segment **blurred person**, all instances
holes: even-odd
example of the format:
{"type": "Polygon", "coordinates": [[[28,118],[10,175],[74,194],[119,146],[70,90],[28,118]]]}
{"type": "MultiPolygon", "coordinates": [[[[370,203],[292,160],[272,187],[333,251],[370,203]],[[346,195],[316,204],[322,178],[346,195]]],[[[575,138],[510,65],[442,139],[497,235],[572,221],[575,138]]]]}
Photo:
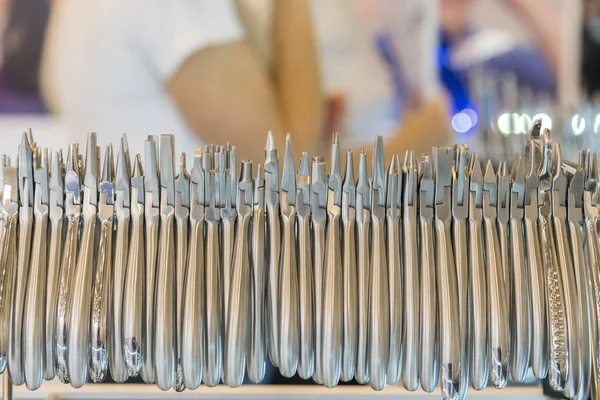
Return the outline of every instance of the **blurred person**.
{"type": "Polygon", "coordinates": [[[442,80],[453,95],[455,113],[468,106],[468,76],[473,70],[491,71],[501,77],[508,74],[514,75],[519,86],[529,87],[534,93],[555,95],[557,88],[557,72],[559,61],[558,36],[561,32],[556,28],[558,17],[552,0],[508,0],[504,1],[492,0],[442,0],[440,9],[442,33],[441,38],[440,59],[442,80]],[[508,29],[494,28],[491,19],[499,17],[499,13],[507,14],[507,18],[513,26],[522,26],[524,31],[531,37],[531,41],[524,40],[518,33],[508,29]],[[481,10],[487,7],[486,15],[481,15],[481,10]]]}
{"type": "MultiPolygon", "coordinates": [[[[177,0],[173,1],[142,0],[92,2],[53,0],[41,78],[49,106],[61,115],[73,139],[80,139],[87,131],[98,131],[100,141],[116,142],[122,133],[129,133],[131,151],[142,151],[142,137],[148,134],[176,133],[176,149],[189,151],[201,144],[229,141],[237,145],[241,157],[263,160],[266,131],[273,130],[277,147],[283,150],[286,131],[293,134],[294,150],[324,153],[320,145],[329,141],[332,129],[339,129],[345,146],[371,148],[376,133],[385,133],[387,146],[399,150],[429,151],[432,145],[446,145],[449,139],[444,102],[435,89],[413,105],[410,87],[403,93],[406,106],[403,112],[390,111],[390,104],[398,104],[390,66],[376,49],[376,35],[365,27],[361,14],[364,9],[376,9],[374,20],[386,15],[385,6],[400,17],[405,3],[413,8],[417,24],[424,16],[437,15],[437,0],[396,2],[389,0],[368,1],[364,0],[271,0],[266,3],[260,18],[252,11],[256,1],[177,0]],[[335,40],[320,40],[328,35],[335,40]]],[[[405,71],[415,74],[436,66],[427,57],[436,52],[434,42],[422,50],[427,56],[419,59],[432,65],[420,65],[416,61],[405,71]]],[[[419,51],[418,44],[397,53],[400,62],[411,61],[411,51],[419,51]]],[[[410,44],[410,38],[399,37],[389,28],[391,39],[410,44]]],[[[422,30],[435,38],[435,23],[422,30]]],[[[396,28],[401,24],[385,21],[388,27],[396,28]]]]}
{"type": "Polygon", "coordinates": [[[42,49],[49,11],[49,5],[47,0],[22,0],[18,1],[0,0],[0,113],[4,114],[11,113],[45,113],[46,109],[41,99],[39,91],[39,74],[42,49]]]}
{"type": "Polygon", "coordinates": [[[583,87],[587,95],[591,97],[598,94],[600,87],[600,0],[584,0],[583,19],[582,62],[582,81],[583,87]]]}

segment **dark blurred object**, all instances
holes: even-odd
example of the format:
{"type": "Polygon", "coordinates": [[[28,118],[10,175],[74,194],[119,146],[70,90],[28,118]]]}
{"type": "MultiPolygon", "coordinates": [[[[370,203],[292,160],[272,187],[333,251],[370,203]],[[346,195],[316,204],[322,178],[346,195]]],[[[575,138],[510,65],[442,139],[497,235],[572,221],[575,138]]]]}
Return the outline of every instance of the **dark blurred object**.
{"type": "Polygon", "coordinates": [[[21,112],[36,113],[45,112],[46,108],[41,100],[39,90],[39,77],[41,56],[49,13],[49,0],[13,0],[9,6],[6,28],[2,37],[3,63],[0,67],[0,112],[21,112]]]}
{"type": "Polygon", "coordinates": [[[600,5],[598,0],[586,0],[584,3],[584,22],[582,44],[582,83],[585,91],[590,97],[600,89],[600,12],[599,14],[600,5]]]}
{"type": "Polygon", "coordinates": [[[4,78],[10,82],[14,89],[24,92],[33,93],[39,92],[39,75],[41,55],[49,13],[49,0],[18,0],[11,3],[7,23],[3,37],[4,61],[2,68],[4,78]]]}

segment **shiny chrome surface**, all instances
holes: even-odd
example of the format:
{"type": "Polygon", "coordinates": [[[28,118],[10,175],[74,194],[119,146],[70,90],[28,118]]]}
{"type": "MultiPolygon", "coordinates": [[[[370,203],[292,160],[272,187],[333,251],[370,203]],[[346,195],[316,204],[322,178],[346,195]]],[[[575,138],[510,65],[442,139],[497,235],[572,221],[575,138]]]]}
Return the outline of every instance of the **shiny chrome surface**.
{"type": "Polygon", "coordinates": [[[323,384],[327,387],[332,387],[338,384],[341,370],[342,331],[343,327],[342,292],[342,286],[341,219],[342,180],[340,170],[340,152],[337,134],[334,134],[331,159],[331,168],[328,180],[327,213],[327,224],[325,240],[325,257],[323,276],[321,349],[322,353],[322,369],[323,384]]]}
{"type": "MultiPolygon", "coordinates": [[[[91,322],[92,297],[93,293],[94,247],[94,240],[96,235],[98,203],[99,158],[95,132],[88,135],[83,186],[82,216],[83,224],[79,240],[79,248],[70,295],[67,319],[68,323],[67,332],[67,350],[66,355],[68,379],[72,386],[76,388],[82,387],[87,380],[90,345],[89,338],[89,330],[91,322]]],[[[76,236],[78,232],[71,232],[76,236]]]]}
{"type": "MultiPolygon", "coordinates": [[[[130,240],[131,212],[131,163],[126,135],[121,137],[121,143],[116,162],[116,171],[114,187],[115,192],[113,225],[116,225],[116,232],[114,236],[113,265],[112,277],[109,289],[110,293],[109,302],[110,314],[109,312],[110,327],[108,335],[108,352],[111,377],[116,382],[125,382],[128,378],[128,374],[125,357],[125,347],[123,328],[126,322],[124,318],[124,302],[126,277],[127,275],[130,240]]],[[[141,299],[141,291],[139,295],[141,299]]]]}
{"type": "MultiPolygon", "coordinates": [[[[436,281],[436,272],[434,246],[434,204],[435,186],[433,178],[433,168],[429,156],[423,156],[421,167],[421,173],[419,185],[419,209],[420,257],[420,311],[421,341],[419,349],[419,377],[421,388],[428,393],[433,392],[437,386],[439,378],[439,348],[438,317],[438,291],[436,281]]],[[[407,194],[410,186],[407,182],[407,194]]]]}
{"type": "Polygon", "coordinates": [[[279,362],[279,371],[285,377],[293,377],[296,373],[300,347],[299,338],[298,289],[298,263],[295,234],[296,226],[296,193],[295,168],[292,153],[290,134],[286,139],[286,144],[282,174],[282,179],[280,191],[281,237],[281,250],[279,264],[278,320],[279,340],[279,350],[278,354],[279,362]]]}
{"type": "Polygon", "coordinates": [[[435,250],[438,287],[439,311],[440,352],[439,358],[442,395],[443,399],[453,399],[458,398],[460,389],[460,328],[457,279],[451,237],[451,172],[453,153],[452,148],[435,148],[434,152],[435,184],[435,218],[434,222],[436,243],[435,250]]]}

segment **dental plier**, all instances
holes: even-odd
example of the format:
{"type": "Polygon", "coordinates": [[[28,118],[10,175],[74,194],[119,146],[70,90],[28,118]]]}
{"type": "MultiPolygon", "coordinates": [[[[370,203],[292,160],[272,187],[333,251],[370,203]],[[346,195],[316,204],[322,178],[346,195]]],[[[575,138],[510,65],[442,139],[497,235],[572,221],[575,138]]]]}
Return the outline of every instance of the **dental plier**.
{"type": "Polygon", "coordinates": [[[563,167],[562,153],[559,145],[556,143],[552,146],[551,153],[550,171],[553,171],[551,195],[552,199],[552,219],[554,228],[559,272],[563,290],[566,311],[565,318],[567,330],[567,364],[568,376],[564,386],[564,394],[570,398],[575,397],[580,386],[582,377],[581,350],[579,327],[580,323],[578,313],[573,258],[568,241],[567,224],[568,179],[563,167]]]}
{"type": "Polygon", "coordinates": [[[94,249],[97,221],[98,193],[98,149],[96,143],[96,133],[90,133],[88,137],[85,161],[85,172],[84,176],[82,209],[83,227],[80,235],[79,248],[71,293],[68,320],[67,343],[67,366],[69,381],[74,388],[81,388],[87,380],[90,342],[89,335],[91,320],[92,293],[93,289],[94,249]]]}
{"type": "Polygon", "coordinates": [[[340,167],[340,148],[337,134],[334,134],[331,158],[331,167],[328,179],[327,212],[327,222],[325,246],[325,259],[323,275],[322,321],[322,370],[323,384],[327,387],[334,387],[339,381],[341,365],[342,327],[343,322],[342,299],[342,265],[341,242],[341,216],[342,182],[340,167]]]}
{"type": "Polygon", "coordinates": [[[157,143],[153,136],[149,136],[145,142],[144,211],[145,226],[144,230],[145,254],[144,266],[145,270],[144,279],[144,306],[142,349],[142,362],[141,376],[145,383],[156,383],[155,356],[155,298],[158,255],[158,249],[160,218],[160,208],[161,196],[159,182],[159,171],[157,143]]]}
{"type": "Polygon", "coordinates": [[[206,149],[203,161],[205,173],[205,183],[206,187],[205,194],[205,219],[206,223],[205,238],[205,258],[206,328],[206,344],[204,353],[203,376],[203,382],[210,387],[217,385],[220,381],[222,360],[222,322],[221,317],[222,313],[221,302],[222,290],[220,274],[220,251],[219,232],[221,217],[216,197],[220,185],[224,185],[224,181],[218,181],[212,158],[217,158],[220,152],[213,153],[210,148],[206,149]]]}
{"type": "Polygon", "coordinates": [[[33,221],[34,191],[33,161],[34,151],[28,138],[27,133],[23,133],[21,143],[19,147],[18,167],[17,172],[18,176],[19,200],[17,255],[17,265],[13,279],[13,287],[12,308],[10,319],[8,358],[8,370],[10,378],[13,384],[18,386],[23,384],[25,380],[23,365],[23,359],[22,328],[24,316],[24,307],[28,275],[29,275],[33,221]]]}
{"type": "MultiPolygon", "coordinates": [[[[144,302],[145,288],[145,246],[144,223],[145,214],[144,210],[145,204],[144,173],[140,156],[138,153],[134,161],[133,170],[130,181],[130,222],[131,236],[129,242],[123,293],[122,334],[121,339],[123,345],[122,349],[127,376],[138,377],[143,366],[143,358],[147,347],[144,338],[144,314],[145,306],[144,302]]],[[[117,205],[120,200],[118,191],[121,186],[119,180],[124,180],[123,173],[118,165],[117,172],[117,205]]],[[[123,156],[119,156],[121,165],[123,156]]],[[[123,188],[123,198],[126,196],[123,188]]]]}
{"type": "Polygon", "coordinates": [[[25,380],[28,390],[35,390],[41,386],[44,370],[45,322],[44,318],[47,260],[47,252],[49,204],[49,172],[48,149],[37,148],[34,157],[36,157],[36,168],[34,172],[35,187],[34,204],[34,228],[31,257],[31,263],[25,298],[23,328],[23,359],[25,380]]]}
{"type": "Polygon", "coordinates": [[[552,225],[553,210],[552,191],[553,187],[552,168],[552,154],[549,131],[545,130],[542,139],[542,161],[538,170],[538,218],[540,246],[542,250],[542,258],[543,268],[547,283],[546,292],[548,315],[549,343],[550,347],[549,356],[549,382],[552,389],[556,391],[563,391],[570,374],[568,365],[569,349],[568,344],[569,340],[568,333],[567,317],[566,313],[568,309],[562,284],[561,271],[557,257],[554,238],[554,231],[552,225]]]}
{"type": "Polygon", "coordinates": [[[484,263],[483,230],[483,196],[484,180],[481,165],[477,155],[473,154],[470,159],[469,173],[470,179],[469,190],[469,288],[471,295],[470,330],[470,378],[471,386],[476,390],[482,390],[487,384],[489,376],[489,355],[487,346],[488,338],[487,326],[488,322],[488,294],[486,278],[486,267],[484,263]]]}
{"type": "MultiPolygon", "coordinates": [[[[216,168],[216,175],[223,183],[219,185],[220,189],[220,197],[216,198],[221,201],[216,204],[220,207],[221,219],[221,266],[222,270],[221,277],[223,285],[222,310],[222,319],[224,338],[227,338],[227,329],[229,298],[231,294],[230,284],[232,267],[236,225],[236,211],[235,206],[237,194],[231,195],[233,174],[230,168],[230,156],[231,149],[225,150],[215,154],[216,168]]],[[[225,359],[223,367],[227,367],[227,359],[225,359]]]]}
{"type": "Polygon", "coordinates": [[[568,179],[567,200],[567,215],[569,240],[572,256],[575,279],[576,299],[576,311],[579,318],[578,332],[579,336],[576,340],[580,342],[580,353],[579,360],[581,377],[579,381],[579,385],[576,389],[576,399],[586,399],[590,388],[592,348],[590,329],[589,303],[587,285],[590,277],[587,273],[584,258],[582,233],[583,229],[583,206],[584,170],[581,165],[565,160],[559,165],[568,179]]]}
{"type": "Polygon", "coordinates": [[[3,205],[2,210],[3,224],[0,239],[0,372],[4,372],[6,368],[8,360],[8,354],[10,323],[10,318],[12,299],[13,275],[15,271],[17,261],[16,246],[17,230],[19,207],[19,197],[18,178],[17,167],[10,166],[10,161],[6,156],[3,160],[3,180],[4,184],[2,201],[3,205]]]}
{"type": "Polygon", "coordinates": [[[280,235],[276,233],[281,231],[280,213],[279,168],[277,150],[274,143],[274,139],[271,132],[269,132],[265,150],[265,163],[264,167],[265,177],[265,204],[267,220],[268,260],[267,284],[266,293],[267,313],[268,351],[271,363],[278,368],[279,365],[279,334],[278,321],[279,271],[279,265],[281,241],[280,235]]]}
{"type": "Polygon", "coordinates": [[[313,376],[314,366],[314,332],[315,326],[313,300],[313,277],[311,235],[310,223],[311,213],[310,174],[308,154],[303,151],[296,177],[297,188],[296,195],[297,233],[298,249],[298,288],[299,318],[299,338],[298,375],[303,379],[308,379],[313,376]]]}
{"type": "MultiPolygon", "coordinates": [[[[549,346],[548,313],[547,305],[546,272],[542,260],[540,250],[541,246],[538,224],[538,192],[539,179],[537,172],[541,155],[538,148],[532,139],[527,140],[524,162],[525,169],[524,216],[524,223],[525,245],[528,274],[528,289],[531,308],[531,365],[533,373],[537,378],[544,379],[548,373],[549,346]]],[[[541,121],[537,121],[541,126],[541,121]]]]}
{"type": "Polygon", "coordinates": [[[371,197],[372,211],[371,215],[372,231],[372,242],[369,311],[369,323],[370,327],[369,334],[369,370],[371,387],[376,390],[382,390],[386,385],[390,343],[389,281],[386,254],[385,231],[386,179],[385,172],[382,136],[377,135],[373,159],[373,179],[371,185],[371,197]]]}
{"type": "Polygon", "coordinates": [[[312,163],[311,179],[312,183],[311,190],[311,207],[313,234],[313,256],[314,278],[314,309],[315,331],[315,354],[313,380],[319,384],[323,384],[323,366],[322,343],[323,321],[322,315],[323,305],[323,280],[325,264],[325,233],[327,217],[326,204],[327,206],[327,190],[325,172],[325,163],[323,158],[318,157],[314,157],[312,163]]]}
{"type": "Polygon", "coordinates": [[[349,149],[346,156],[346,165],[343,185],[341,218],[343,226],[343,249],[342,253],[343,261],[343,302],[343,325],[342,358],[340,380],[347,382],[354,378],[357,354],[358,318],[357,287],[356,212],[356,185],[354,176],[353,155],[349,149]]]}
{"type": "MultiPolygon", "coordinates": [[[[591,346],[595,351],[591,356],[596,368],[596,379],[600,378],[600,372],[597,368],[600,364],[600,345],[598,332],[600,332],[600,297],[600,250],[598,240],[598,236],[595,227],[599,214],[598,203],[600,192],[597,154],[594,152],[591,162],[587,162],[587,178],[585,182],[583,195],[585,234],[585,243],[584,247],[587,254],[587,277],[591,284],[592,289],[589,294],[590,297],[589,302],[591,310],[590,314],[592,323],[591,331],[596,333],[591,335],[593,341],[591,346]]],[[[587,156],[589,159],[589,152],[587,156]]]]}
{"type": "Polygon", "coordinates": [[[64,184],[64,165],[61,151],[55,153],[51,168],[49,184],[49,239],[50,243],[47,258],[47,279],[45,309],[45,341],[44,379],[49,380],[53,379],[56,374],[56,327],[60,269],[64,236],[64,222],[65,216],[64,203],[65,199],[64,184]]]}
{"type": "Polygon", "coordinates": [[[368,314],[369,310],[370,246],[371,211],[370,184],[367,174],[367,156],[362,148],[359,158],[358,181],[356,189],[356,215],[357,237],[357,294],[358,326],[356,366],[354,376],[356,380],[359,384],[365,384],[369,381],[368,358],[369,337],[368,333],[369,321],[368,314]]]}
{"type": "Polygon", "coordinates": [[[469,205],[468,147],[462,144],[455,149],[456,158],[452,170],[452,213],[453,247],[455,259],[458,293],[460,333],[461,369],[461,380],[459,398],[464,398],[469,384],[469,317],[469,279],[467,235],[467,225],[469,205]]]}
{"type": "Polygon", "coordinates": [[[484,172],[483,197],[483,220],[487,279],[488,301],[488,342],[490,369],[492,384],[497,388],[503,388],[508,382],[508,367],[509,325],[505,283],[497,225],[497,205],[498,197],[497,178],[490,160],[488,160],[484,172]]]}
{"type": "Polygon", "coordinates": [[[63,252],[59,274],[56,326],[56,374],[61,383],[69,383],[68,368],[67,360],[69,321],[72,306],[71,299],[71,292],[75,275],[80,227],[82,215],[81,188],[78,159],[77,145],[70,145],[67,156],[65,179],[65,201],[66,231],[63,252]]]}
{"type": "Polygon", "coordinates": [[[189,245],[190,183],[190,177],[186,170],[186,158],[184,152],[180,157],[180,165],[179,172],[175,181],[175,234],[175,278],[176,314],[176,361],[174,383],[175,390],[180,392],[185,389],[182,365],[182,340],[184,291],[187,267],[187,253],[189,245]]]}
{"type": "Polygon", "coordinates": [[[452,148],[434,148],[435,188],[435,219],[437,280],[440,284],[438,288],[440,331],[440,366],[442,397],[446,399],[456,399],[459,395],[461,374],[460,369],[460,328],[457,279],[451,240],[451,195],[452,179],[451,172],[452,168],[453,152],[452,148]]]}
{"type": "Polygon", "coordinates": [[[241,166],[241,171],[239,184],[232,186],[232,190],[237,190],[237,225],[233,255],[233,262],[231,274],[231,293],[236,294],[229,297],[229,310],[227,324],[225,348],[225,355],[224,382],[231,387],[237,387],[241,385],[245,376],[248,323],[248,314],[249,270],[250,258],[248,241],[251,233],[250,227],[252,215],[253,195],[252,161],[243,160],[241,166]]]}
{"type": "Polygon", "coordinates": [[[512,295],[508,297],[510,310],[509,314],[510,320],[511,332],[510,343],[511,341],[510,372],[513,380],[520,382],[524,380],[530,363],[531,349],[531,317],[529,299],[527,268],[525,262],[525,243],[523,237],[523,225],[526,189],[525,183],[524,162],[521,156],[517,156],[511,169],[510,180],[510,212],[509,229],[511,256],[509,270],[512,295]]]}
{"type": "Polygon", "coordinates": [[[156,277],[155,323],[154,327],[155,335],[155,365],[157,386],[164,391],[174,386],[175,370],[177,362],[176,353],[177,327],[176,296],[175,289],[176,285],[175,222],[175,199],[174,158],[174,139],[172,135],[160,135],[160,142],[160,227],[157,270],[156,277]]]}
{"type": "Polygon", "coordinates": [[[402,239],[400,220],[402,211],[402,173],[398,156],[394,152],[388,171],[386,201],[386,230],[387,252],[388,284],[390,319],[390,331],[389,354],[386,378],[387,384],[396,384],[400,378],[402,363],[402,340],[403,306],[401,253],[402,239]]]}
{"type": "Polygon", "coordinates": [[[114,213],[113,226],[116,222],[116,233],[114,243],[114,255],[112,279],[109,289],[111,293],[109,301],[111,326],[108,338],[108,344],[110,371],[112,379],[119,383],[126,381],[128,376],[125,360],[123,329],[124,323],[124,294],[130,242],[129,241],[131,214],[131,193],[130,180],[131,172],[130,159],[126,135],[122,135],[120,148],[117,158],[117,164],[114,188],[114,213]]]}
{"type": "MultiPolygon", "coordinates": [[[[429,156],[423,155],[420,180],[418,187],[418,194],[420,245],[420,269],[419,274],[420,288],[420,313],[419,324],[421,328],[420,333],[421,337],[419,365],[419,377],[421,388],[428,393],[433,392],[437,386],[439,378],[439,343],[438,320],[438,308],[434,244],[434,216],[435,186],[433,174],[433,167],[429,156]]],[[[416,185],[409,181],[409,177],[417,173],[415,166],[407,170],[407,179],[405,195],[405,204],[409,204],[407,197],[416,190],[416,185]]],[[[410,218],[406,212],[404,218],[410,218]]],[[[408,213],[412,212],[408,208],[408,213]]]]}
{"type": "Polygon", "coordinates": [[[265,309],[264,305],[266,268],[265,229],[265,185],[263,168],[259,163],[254,184],[252,226],[252,248],[251,252],[252,260],[250,267],[251,271],[250,279],[249,306],[250,322],[247,353],[247,365],[248,377],[252,382],[259,383],[264,379],[267,354],[267,337],[265,309]]]}
{"type": "Polygon", "coordinates": [[[419,284],[419,269],[426,266],[419,266],[417,213],[418,207],[418,174],[417,163],[414,152],[407,152],[402,170],[403,190],[401,202],[399,206],[402,210],[403,256],[403,291],[397,295],[404,296],[404,300],[402,348],[402,379],[404,387],[411,391],[417,390],[419,386],[419,370],[420,308],[421,294],[419,284]]]}
{"type": "MultiPolygon", "coordinates": [[[[190,247],[187,260],[187,269],[184,284],[181,341],[181,362],[184,387],[194,390],[201,384],[205,342],[204,329],[206,315],[204,296],[205,292],[204,243],[204,214],[205,192],[205,172],[202,167],[202,148],[196,148],[194,155],[194,163],[190,175],[190,213],[189,217],[190,225],[190,247]]],[[[203,157],[209,157],[206,153],[203,157]]]]}
{"type": "Polygon", "coordinates": [[[105,380],[108,371],[109,353],[108,345],[109,335],[108,329],[109,319],[109,295],[112,278],[113,260],[113,238],[114,204],[115,195],[112,145],[108,146],[105,155],[99,187],[98,210],[99,235],[97,248],[90,328],[90,357],[89,364],[90,376],[93,382],[101,382],[105,380]]]}
{"type": "Polygon", "coordinates": [[[289,133],[286,138],[286,144],[282,174],[282,179],[280,191],[280,204],[282,228],[281,234],[282,238],[279,271],[278,323],[279,335],[279,368],[282,375],[286,377],[292,377],[296,373],[298,361],[299,345],[298,289],[298,268],[295,237],[296,221],[296,193],[295,170],[291,146],[291,138],[289,133]]]}

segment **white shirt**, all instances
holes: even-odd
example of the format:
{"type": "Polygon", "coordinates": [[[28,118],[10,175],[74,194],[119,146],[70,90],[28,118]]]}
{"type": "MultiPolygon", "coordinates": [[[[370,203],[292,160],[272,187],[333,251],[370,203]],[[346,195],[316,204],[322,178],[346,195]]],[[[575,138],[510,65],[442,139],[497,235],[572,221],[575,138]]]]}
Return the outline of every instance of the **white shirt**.
{"type": "MultiPolygon", "coordinates": [[[[86,132],[97,131],[99,144],[118,143],[121,133],[128,133],[131,152],[143,152],[143,139],[147,134],[176,133],[176,151],[192,152],[202,142],[185,124],[163,85],[190,55],[208,45],[216,45],[240,39],[244,34],[233,0],[104,0],[100,1],[56,0],[53,7],[44,70],[44,80],[48,86],[45,94],[64,119],[70,138],[81,142],[86,132]]],[[[344,93],[345,115],[341,126],[345,146],[359,145],[377,133],[389,135],[397,128],[400,115],[389,67],[385,64],[376,46],[376,36],[383,32],[390,35],[405,81],[427,99],[437,91],[436,49],[438,28],[437,17],[438,0],[310,0],[323,88],[325,93],[344,93]]],[[[268,64],[270,59],[270,34],[273,0],[241,0],[242,5],[251,10],[262,37],[263,56],[268,64]]]]}
{"type": "Polygon", "coordinates": [[[237,16],[234,2],[229,0],[108,0],[96,1],[60,0],[54,2],[46,48],[43,76],[46,94],[51,100],[51,106],[64,116],[64,121],[70,141],[85,142],[85,133],[93,131],[97,132],[99,145],[118,144],[122,133],[128,133],[131,154],[143,153],[143,141],[148,134],[172,133],[176,135],[176,155],[185,150],[188,154],[203,143],[189,128],[178,112],[164,85],[188,57],[204,47],[240,40],[244,35],[242,26],[237,16]]]}
{"type": "MultiPolygon", "coordinates": [[[[345,114],[341,127],[345,146],[353,147],[364,143],[366,137],[370,141],[375,134],[391,135],[397,129],[401,114],[398,109],[390,69],[384,62],[376,46],[376,36],[382,34],[389,34],[403,76],[408,85],[427,101],[437,94],[438,88],[437,50],[439,26],[438,17],[439,0],[309,0],[319,63],[322,87],[325,94],[344,94],[345,114]]],[[[269,63],[271,59],[269,39],[273,0],[241,0],[242,5],[248,9],[258,25],[259,47],[262,57],[269,63]]]]}

